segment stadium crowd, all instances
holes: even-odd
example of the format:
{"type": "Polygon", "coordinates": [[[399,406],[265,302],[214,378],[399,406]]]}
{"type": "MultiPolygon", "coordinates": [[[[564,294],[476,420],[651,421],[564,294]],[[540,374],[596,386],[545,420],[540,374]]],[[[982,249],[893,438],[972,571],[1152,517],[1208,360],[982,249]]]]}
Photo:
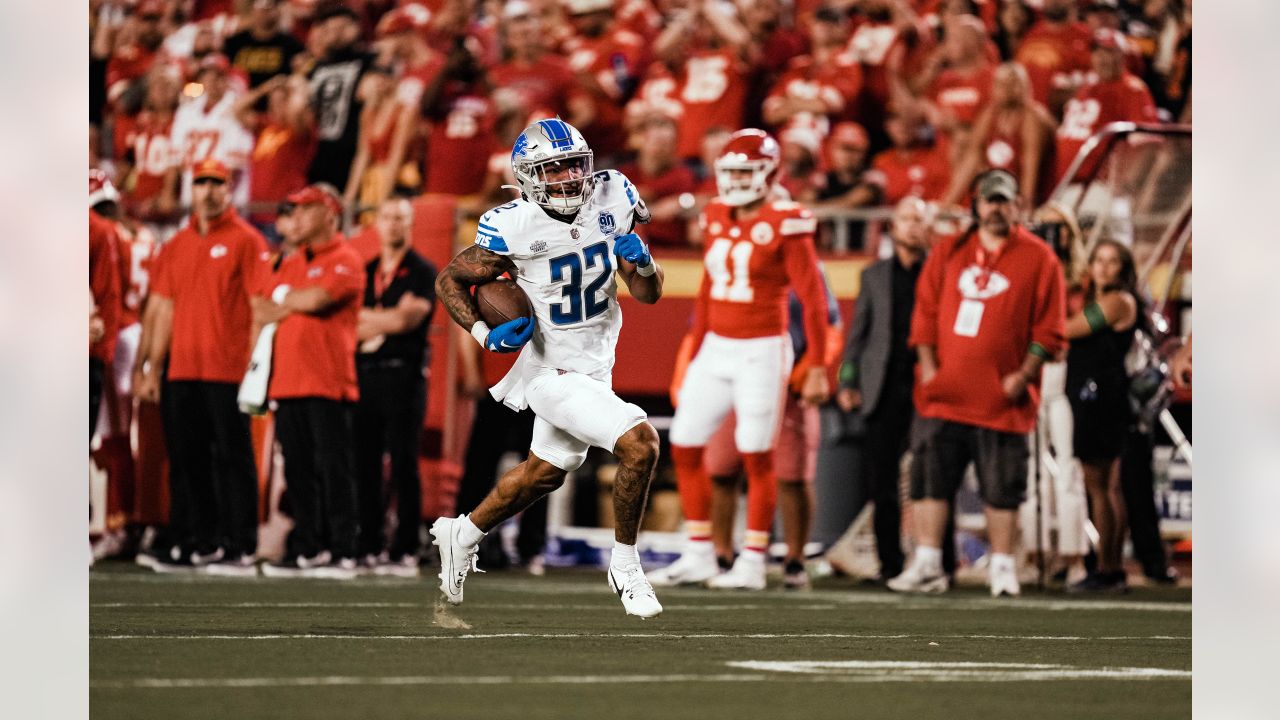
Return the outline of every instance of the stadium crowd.
{"type": "MultiPolygon", "coordinates": [[[[871,464],[883,578],[954,568],[947,547],[903,567],[894,469],[906,448],[915,357],[905,349],[929,340],[909,322],[924,250],[936,211],[978,204],[989,170],[1008,170],[1015,199],[1030,213],[1045,202],[1088,138],[1109,122],[1190,122],[1191,0],[556,0],[428,0],[90,0],[91,433],[101,436],[97,462],[114,478],[141,471],[139,446],[165,438],[172,465],[166,487],[135,494],[130,483],[110,483],[110,507],[131,509],[132,519],[160,516],[167,502],[182,530],[147,543],[155,567],[217,566],[227,574],[254,572],[256,498],[252,427],[235,396],[257,331],[277,323],[287,352],[265,393],[278,404],[275,430],[288,466],[314,468],[315,485],[290,484],[291,513],[298,524],[276,573],[353,576],[361,563],[390,574],[418,572],[417,438],[393,430],[422,426],[420,402],[435,270],[405,245],[412,212],[405,198],[427,193],[451,195],[474,214],[510,199],[512,142],[530,121],[558,116],[583,131],[599,168],[617,168],[633,181],[654,217],[643,236],[657,249],[699,246],[698,216],[717,191],[712,165],[734,130],[764,127],[782,144],[779,183],[793,199],[820,212],[895,207],[888,232],[899,266],[884,266],[882,302],[889,303],[875,397],[867,393],[855,317],[837,400],[844,412],[861,412],[886,451],[871,464]],[[168,251],[184,234],[237,261],[216,274],[168,251]],[[379,538],[384,450],[399,499],[396,536],[379,538]],[[339,232],[367,226],[380,243],[379,256],[365,264],[345,249],[339,232]]],[[[1067,283],[1084,287],[1064,327],[1078,368],[1066,363],[1065,395],[1078,407],[1082,384],[1114,392],[1117,340],[1097,341],[1091,327],[1130,333],[1139,313],[1122,301],[1104,303],[1094,288],[1134,265],[1122,245],[1111,244],[1087,256],[1066,254],[1067,283]],[[1113,266],[1090,282],[1098,254],[1113,266]]],[[[1081,589],[1115,589],[1123,527],[1111,470],[1120,448],[1087,446],[1079,456],[1091,514],[1101,534],[1096,573],[1070,577],[1081,589]]],[[[1001,563],[1011,552],[1013,499],[996,487],[989,495],[1002,528],[1001,563]]],[[[1035,212],[1037,226],[1079,241],[1075,220],[1047,207],[1035,212]]],[[[912,488],[917,499],[936,498],[959,482],[948,469],[912,488]]],[[[1125,435],[1124,407],[1083,407],[1116,437],[1125,435]]],[[[983,447],[984,439],[955,431],[954,446],[983,447]]],[[[532,531],[520,554],[536,559],[541,536],[532,531]]],[[[1166,577],[1162,559],[1143,563],[1149,576],[1166,577]]],[[[1046,360],[1062,360],[1064,349],[1045,342],[1046,360]]],[[[852,215],[845,221],[859,233],[873,223],[852,215]]],[[[929,516],[936,535],[948,521],[945,512],[929,516]]],[[[832,232],[821,232],[818,249],[832,249],[832,232]]],[[[1115,286],[1137,300],[1132,281],[1115,286]]],[[[1023,418],[1002,429],[1025,433],[1023,418]]]]}

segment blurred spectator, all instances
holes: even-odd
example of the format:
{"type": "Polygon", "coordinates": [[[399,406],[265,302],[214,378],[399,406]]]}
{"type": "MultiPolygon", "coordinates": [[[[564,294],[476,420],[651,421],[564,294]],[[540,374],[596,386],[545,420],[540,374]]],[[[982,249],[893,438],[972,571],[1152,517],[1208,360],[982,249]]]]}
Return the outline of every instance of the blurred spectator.
{"type": "MultiPolygon", "coordinates": [[[[880,186],[868,179],[869,168],[868,155],[869,140],[862,126],[849,120],[835,125],[826,143],[826,161],[827,171],[817,193],[813,208],[838,210],[860,208],[875,205],[880,195],[880,186]]],[[[865,233],[865,222],[858,220],[829,222],[842,222],[846,227],[846,243],[857,247],[865,233]]],[[[833,230],[829,223],[822,224],[824,234],[833,230]]],[[[830,247],[831,238],[827,238],[823,245],[830,247]]]]}
{"type": "Polygon", "coordinates": [[[191,570],[192,566],[206,566],[210,573],[254,575],[257,538],[258,478],[247,416],[239,412],[236,398],[253,342],[249,298],[267,249],[261,235],[237,215],[230,202],[230,170],[218,160],[204,159],[193,170],[193,211],[191,221],[167,243],[153,279],[133,383],[140,400],[161,401],[161,377],[168,359],[162,408],[170,467],[170,494],[176,506],[171,518],[173,548],[157,548],[156,572],[191,570]]]}
{"type": "Polygon", "coordinates": [[[635,162],[621,166],[618,170],[633,183],[650,210],[653,220],[645,229],[645,236],[650,244],[680,247],[688,245],[686,224],[694,204],[691,194],[697,189],[697,181],[691,170],[680,162],[676,154],[677,144],[677,128],[674,121],[663,116],[652,116],[633,139],[638,151],[635,162]]]}
{"type": "Polygon", "coordinates": [[[1071,341],[1067,359],[1067,394],[1075,421],[1074,451],[1083,465],[1091,518],[1099,534],[1096,571],[1068,589],[1075,591],[1124,590],[1126,581],[1121,562],[1125,528],[1124,504],[1119,483],[1119,459],[1123,453],[1129,418],[1129,383],[1124,360],[1133,342],[1139,317],[1136,268],[1129,250],[1115,241],[1103,239],[1090,252],[1082,310],[1068,318],[1065,336],[1071,341]]]}
{"type": "Polygon", "coordinates": [[[504,5],[501,28],[504,44],[504,60],[489,69],[488,74],[497,92],[509,95],[501,103],[524,108],[527,121],[561,116],[576,127],[591,123],[594,104],[578,84],[576,76],[561,57],[549,53],[543,23],[525,0],[514,0],[504,5]]]}
{"type": "Polygon", "coordinates": [[[865,496],[874,502],[874,526],[881,581],[901,574],[903,567],[899,495],[900,463],[906,448],[914,410],[912,403],[916,358],[908,343],[916,287],[924,257],[929,250],[931,213],[925,201],[910,195],[896,205],[890,231],[894,249],[892,257],[876,261],[863,270],[851,330],[839,374],[838,406],[845,412],[858,412],[865,418],[864,457],[860,478],[865,496]]]}
{"type": "Polygon", "coordinates": [[[882,149],[891,143],[884,130],[887,114],[898,102],[908,100],[910,95],[905,78],[909,76],[911,61],[932,46],[931,34],[928,29],[902,0],[864,0],[860,6],[864,21],[856,27],[849,43],[849,52],[863,67],[863,87],[857,117],[870,134],[873,149],[882,149]]]}
{"type": "Polygon", "coordinates": [[[1028,75],[1023,67],[1015,63],[1006,63],[996,69],[991,100],[978,117],[968,149],[951,179],[951,184],[940,204],[946,208],[966,200],[973,179],[981,172],[991,169],[1003,169],[1018,177],[1022,203],[1028,207],[1046,198],[1052,190],[1054,181],[1054,134],[1057,126],[1045,107],[1031,98],[1028,75]]]}
{"type": "MultiPolygon", "coordinates": [[[[954,153],[963,153],[969,146],[971,131],[980,111],[988,105],[992,87],[994,67],[986,52],[987,37],[980,20],[970,15],[962,15],[949,20],[941,54],[947,65],[928,86],[926,107],[933,118],[932,123],[942,135],[946,136],[954,153]]],[[[954,164],[959,158],[953,154],[951,160],[954,164]]]]}
{"type": "Polygon", "coordinates": [[[192,167],[207,160],[214,160],[228,168],[231,173],[228,191],[232,203],[241,208],[248,204],[249,184],[246,174],[248,156],[253,146],[253,138],[239,123],[234,112],[236,97],[228,79],[229,65],[224,55],[211,55],[200,62],[195,77],[195,85],[188,85],[186,92],[199,94],[179,107],[172,123],[170,144],[175,156],[165,179],[165,187],[154,209],[163,215],[188,207],[192,202],[192,167]]]}
{"type": "Polygon", "coordinates": [[[110,58],[106,67],[106,86],[107,100],[113,104],[118,103],[127,92],[131,92],[135,82],[145,74],[159,55],[164,38],[159,25],[164,11],[164,3],[160,0],[141,0],[131,10],[123,22],[102,24],[98,48],[110,58]]]}
{"type": "Polygon", "coordinates": [[[1048,246],[1017,223],[1021,209],[1016,179],[1006,171],[994,170],[977,179],[976,227],[936,245],[921,270],[909,341],[918,352],[919,383],[915,391],[918,420],[911,439],[915,455],[911,492],[917,547],[911,565],[887,585],[899,592],[944,592],[950,585],[941,563],[944,529],[950,505],[969,465],[974,463],[986,512],[991,554],[989,578],[993,596],[1020,594],[1013,551],[1018,508],[1025,496],[1028,461],[1027,434],[1034,425],[1039,399],[1038,384],[1042,362],[1055,356],[1063,347],[1063,283],[1061,266],[1048,246]]]}
{"type": "Polygon", "coordinates": [[[1183,110],[1189,108],[1191,48],[1190,0],[1180,4],[1177,0],[1146,0],[1140,3],[1141,11],[1130,19],[1125,28],[1129,39],[1144,59],[1146,72],[1144,77],[1154,97],[1157,106],[1169,112],[1171,117],[1179,122],[1185,122],[1183,110]]]}
{"type": "Polygon", "coordinates": [[[1033,98],[1048,108],[1055,117],[1061,116],[1062,106],[1082,83],[1090,67],[1089,51],[1090,33],[1087,26],[1075,19],[1075,0],[1044,0],[1040,18],[1027,33],[1018,47],[1014,59],[1027,70],[1031,84],[1033,98]]]}
{"type": "Polygon", "coordinates": [[[651,51],[643,37],[614,19],[615,0],[564,0],[564,5],[575,33],[566,42],[564,48],[570,68],[577,74],[577,83],[591,101],[590,124],[575,124],[584,135],[598,158],[606,159],[621,153],[626,143],[626,134],[623,128],[623,107],[635,92],[643,73],[650,63],[651,51]]]}
{"type": "Polygon", "coordinates": [[[318,141],[317,150],[308,173],[310,182],[325,182],[337,188],[346,188],[356,150],[361,118],[362,103],[356,92],[361,79],[374,60],[360,42],[359,17],[355,11],[343,5],[333,4],[316,13],[312,33],[319,37],[321,51],[309,75],[318,141]]]}
{"type": "MultiPolygon", "coordinates": [[[[89,284],[92,302],[91,320],[95,320],[89,348],[90,438],[95,434],[105,383],[107,366],[113,361],[120,324],[121,292],[118,239],[113,223],[91,210],[89,214],[89,284]]],[[[110,185],[102,172],[90,170],[90,193],[99,192],[110,185]]]]}
{"type": "Polygon", "coordinates": [[[139,220],[154,222],[165,222],[173,218],[161,216],[158,207],[165,189],[166,178],[177,150],[173,145],[171,133],[181,91],[181,79],[176,68],[170,65],[157,65],[148,73],[146,91],[141,112],[135,117],[116,115],[117,154],[126,162],[123,202],[128,213],[139,220]]]}
{"type": "Polygon", "coordinates": [[[252,0],[251,8],[245,21],[245,28],[227,38],[224,42],[222,51],[229,59],[232,65],[248,77],[250,88],[255,88],[275,76],[292,74],[295,58],[304,51],[302,44],[293,35],[280,31],[280,5],[282,0],[252,0]]]}
{"type": "MultiPolygon", "coordinates": [[[[1057,132],[1056,163],[1055,180],[1060,181],[1064,178],[1078,152],[1089,137],[1113,122],[1157,122],[1156,111],[1151,95],[1141,79],[1127,72],[1124,67],[1125,40],[1122,35],[1110,30],[1102,29],[1095,34],[1093,42],[1092,63],[1096,79],[1080,88],[1067,104],[1062,123],[1057,132]]],[[[1072,180],[1086,181],[1098,168],[1103,153],[1095,152],[1077,170],[1072,180]]]]}
{"type": "Polygon", "coordinates": [[[817,11],[809,28],[810,53],[793,59],[772,87],[763,102],[763,120],[771,127],[780,128],[795,119],[816,123],[824,135],[832,123],[851,116],[862,87],[862,67],[845,49],[848,39],[848,23],[846,17],[836,9],[824,6],[817,11]]]}
{"type": "Polygon", "coordinates": [[[1189,390],[1192,386],[1192,336],[1189,335],[1186,342],[1175,354],[1170,362],[1170,374],[1176,387],[1189,390]]]}
{"type": "Polygon", "coordinates": [[[751,66],[746,79],[748,87],[743,125],[750,127],[760,127],[763,120],[761,109],[764,99],[793,60],[809,52],[808,36],[794,26],[794,3],[778,0],[739,0],[735,3],[742,24],[748,35],[747,58],[751,66]]]}
{"type": "Polygon", "coordinates": [[[1120,8],[1119,0],[1085,0],[1084,13],[1084,21],[1092,35],[1101,29],[1109,29],[1125,37],[1124,50],[1124,62],[1127,70],[1140,77],[1145,76],[1145,60],[1141,50],[1127,35],[1120,8]]]}
{"type": "Polygon", "coordinates": [[[254,302],[255,326],[277,323],[268,396],[276,403],[275,425],[286,467],[285,473],[294,525],[288,537],[284,559],[262,567],[267,576],[313,576],[354,579],[359,528],[353,449],[352,411],[359,394],[355,369],[357,320],[366,278],[359,257],[338,232],[342,209],[336,195],[321,186],[311,185],[287,197],[296,206],[291,215],[302,251],[286,257],[274,277],[259,286],[254,302]]]}
{"type": "Polygon", "coordinates": [[[877,154],[872,161],[873,172],[868,174],[868,180],[879,187],[882,194],[881,203],[894,204],[908,195],[915,195],[927,200],[937,200],[943,195],[950,180],[949,152],[944,145],[935,142],[930,129],[921,113],[913,108],[894,111],[885,125],[894,146],[877,154]]]}
{"type": "Polygon", "coordinates": [[[381,254],[365,266],[365,288],[357,328],[358,351],[356,365],[360,396],[355,415],[355,455],[360,526],[358,554],[364,565],[383,575],[417,576],[422,516],[421,483],[418,467],[427,393],[426,370],[431,360],[427,329],[434,308],[436,268],[411,248],[412,206],[409,200],[401,197],[385,201],[379,209],[375,224],[381,243],[381,254]],[[397,523],[389,548],[382,531],[389,504],[384,498],[384,453],[390,464],[390,489],[395,498],[397,523]]]}
{"type": "Polygon", "coordinates": [[[425,161],[425,192],[468,195],[482,190],[487,170],[487,161],[495,147],[494,131],[499,111],[493,97],[493,86],[471,43],[460,36],[445,61],[444,68],[425,89],[421,108],[430,126],[425,161]]]}
{"type": "Polygon", "coordinates": [[[254,145],[250,158],[250,220],[260,228],[269,227],[274,217],[273,212],[289,193],[306,184],[306,171],[315,152],[316,142],[309,90],[305,77],[298,75],[277,75],[246,94],[236,102],[235,114],[242,126],[254,134],[254,145]],[[265,112],[255,111],[264,97],[266,101],[265,112]]]}
{"type": "Polygon", "coordinates": [[[1002,61],[1008,62],[1013,60],[1023,39],[1031,27],[1033,19],[1031,12],[1022,0],[1000,0],[1000,6],[997,18],[997,25],[994,35],[994,40],[998,48],[1002,61]]]}
{"type": "Polygon", "coordinates": [[[732,4],[696,0],[690,6],[674,13],[654,46],[659,63],[654,63],[632,106],[638,104],[642,111],[629,108],[630,112],[644,117],[649,112],[663,113],[676,119],[679,126],[678,155],[687,160],[699,159],[702,138],[709,129],[719,126],[734,129],[742,127],[748,88],[746,83],[749,36],[739,20],[732,4]]]}
{"type": "Polygon", "coordinates": [[[822,146],[822,134],[812,123],[793,121],[780,135],[782,158],[777,184],[785,190],[793,200],[808,205],[817,198],[818,190],[823,184],[824,180],[820,165],[822,146]]]}

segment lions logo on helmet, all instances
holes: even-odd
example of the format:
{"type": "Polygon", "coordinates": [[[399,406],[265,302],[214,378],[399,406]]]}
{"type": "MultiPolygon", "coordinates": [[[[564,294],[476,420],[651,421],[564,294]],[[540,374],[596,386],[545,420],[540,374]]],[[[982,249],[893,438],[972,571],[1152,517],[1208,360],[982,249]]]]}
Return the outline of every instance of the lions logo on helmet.
{"type": "Polygon", "coordinates": [[[557,118],[538,121],[526,127],[514,144],[511,158],[513,173],[524,198],[546,209],[561,213],[575,212],[589,201],[594,191],[593,164],[593,153],[581,134],[576,128],[557,118]]]}

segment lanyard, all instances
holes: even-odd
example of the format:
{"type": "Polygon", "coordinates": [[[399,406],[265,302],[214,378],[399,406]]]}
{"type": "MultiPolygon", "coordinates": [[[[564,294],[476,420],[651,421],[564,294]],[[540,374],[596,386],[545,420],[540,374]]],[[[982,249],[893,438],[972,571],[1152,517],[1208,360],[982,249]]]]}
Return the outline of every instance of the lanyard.
{"type": "Polygon", "coordinates": [[[389,273],[385,272],[380,264],[374,275],[375,306],[382,306],[382,298],[391,283],[402,274],[402,261],[389,273]]]}
{"type": "Polygon", "coordinates": [[[979,291],[985,291],[995,266],[1007,246],[1007,240],[1000,248],[993,252],[989,252],[978,242],[976,250],[976,261],[980,268],[977,276],[975,279],[975,284],[979,291]]]}

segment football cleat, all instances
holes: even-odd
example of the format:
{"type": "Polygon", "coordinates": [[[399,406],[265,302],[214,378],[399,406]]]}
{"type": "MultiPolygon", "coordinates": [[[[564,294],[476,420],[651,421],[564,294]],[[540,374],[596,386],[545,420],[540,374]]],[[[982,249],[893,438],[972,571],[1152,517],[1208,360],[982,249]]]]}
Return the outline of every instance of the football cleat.
{"type": "Polygon", "coordinates": [[[939,568],[923,568],[919,562],[914,562],[899,575],[886,581],[886,587],[895,592],[906,593],[915,593],[938,594],[946,592],[950,587],[950,578],[939,568]]]}
{"type": "Polygon", "coordinates": [[[654,571],[649,580],[654,586],[668,587],[687,584],[697,584],[702,583],[720,574],[720,570],[712,545],[708,543],[689,543],[679,558],[672,564],[654,571]]]}
{"type": "Polygon", "coordinates": [[[706,583],[708,588],[719,589],[731,589],[764,590],[766,586],[766,565],[763,553],[746,550],[739,555],[732,568],[727,572],[712,578],[706,583]]]}
{"type": "Polygon", "coordinates": [[[430,530],[434,544],[438,549],[441,567],[441,571],[438,576],[441,581],[440,590],[450,604],[459,604],[463,602],[463,584],[469,571],[483,572],[476,567],[477,557],[477,546],[466,547],[458,538],[461,527],[460,518],[441,518],[435,520],[430,530]]]}
{"type": "Polygon", "coordinates": [[[809,576],[803,563],[801,562],[793,561],[787,563],[784,570],[784,588],[791,590],[808,590],[812,588],[809,576]]]}
{"type": "Polygon", "coordinates": [[[633,562],[620,567],[610,566],[607,572],[609,588],[619,596],[627,614],[647,619],[659,615],[663,609],[656,597],[653,587],[647,579],[640,564],[633,562]]]}
{"type": "Polygon", "coordinates": [[[1012,564],[998,567],[994,561],[989,568],[989,584],[992,597],[1020,597],[1020,584],[1015,568],[1012,564]]]}

